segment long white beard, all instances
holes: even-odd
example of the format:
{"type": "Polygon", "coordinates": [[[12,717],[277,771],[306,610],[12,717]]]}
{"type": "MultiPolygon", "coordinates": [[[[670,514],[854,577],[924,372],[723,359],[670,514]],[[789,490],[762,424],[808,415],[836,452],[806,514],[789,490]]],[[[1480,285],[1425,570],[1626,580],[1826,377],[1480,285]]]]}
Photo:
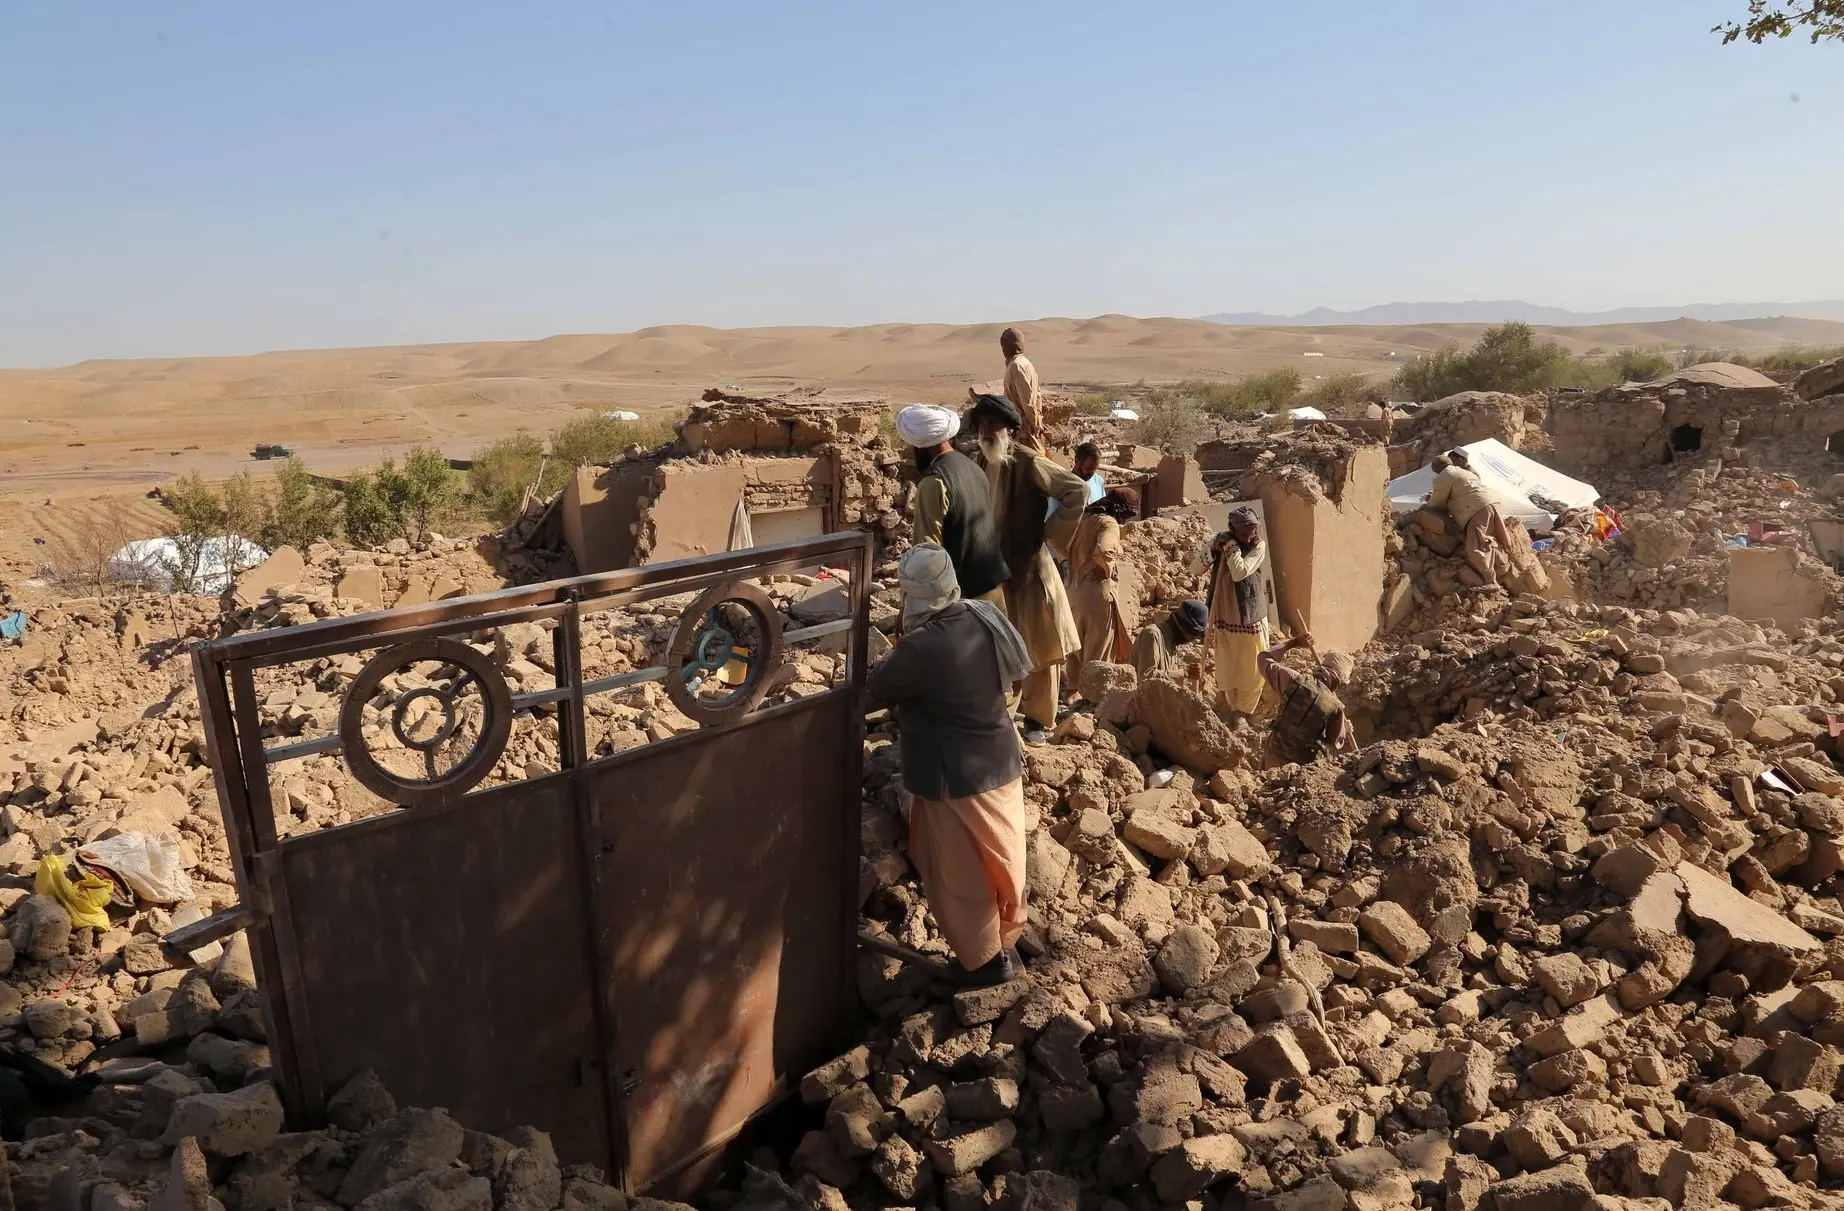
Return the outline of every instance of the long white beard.
{"type": "Polygon", "coordinates": [[[979,446],[988,464],[995,466],[1003,466],[1009,464],[1013,455],[1011,434],[1002,431],[995,437],[990,440],[984,437],[979,438],[979,446]]]}

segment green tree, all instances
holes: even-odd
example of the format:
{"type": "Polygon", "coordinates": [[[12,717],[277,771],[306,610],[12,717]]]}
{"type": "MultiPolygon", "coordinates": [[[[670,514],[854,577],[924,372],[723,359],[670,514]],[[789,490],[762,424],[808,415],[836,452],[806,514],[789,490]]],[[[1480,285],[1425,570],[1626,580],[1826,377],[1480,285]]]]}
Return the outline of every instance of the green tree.
{"type": "Polygon", "coordinates": [[[408,533],[420,541],[427,541],[433,526],[454,512],[458,490],[458,477],[448,464],[446,457],[437,450],[416,446],[407,455],[401,477],[402,486],[397,492],[398,512],[408,533]]]}
{"type": "Polygon", "coordinates": [[[344,528],[348,541],[358,546],[376,546],[402,535],[401,519],[395,514],[376,473],[358,471],[347,478],[343,491],[344,511],[344,528]]]}
{"type": "Polygon", "coordinates": [[[1797,31],[1809,32],[1809,42],[1816,43],[1824,39],[1844,40],[1844,0],[1793,0],[1789,4],[1776,0],[1749,0],[1747,20],[1715,25],[1711,32],[1721,33],[1724,45],[1743,39],[1759,45],[1771,37],[1787,38],[1797,31]]]}
{"type": "Polygon", "coordinates": [[[1574,358],[1555,341],[1539,340],[1529,324],[1516,321],[1489,327],[1471,349],[1463,351],[1453,345],[1423,356],[1403,366],[1391,383],[1398,396],[1418,401],[1433,401],[1469,389],[1525,394],[1557,386],[1597,386],[1609,377],[1603,368],[1598,370],[1574,358]]]}
{"type": "Polygon", "coordinates": [[[333,536],[338,527],[339,495],[314,479],[299,458],[291,457],[275,469],[274,493],[262,532],[262,544],[271,549],[285,545],[303,548],[316,541],[333,536]]]}
{"type": "Polygon", "coordinates": [[[176,593],[193,593],[199,588],[205,554],[213,540],[220,538],[225,530],[226,514],[223,500],[196,471],[180,478],[162,491],[161,501],[173,516],[166,531],[175,544],[175,550],[163,558],[164,569],[176,593]]]}
{"type": "Polygon", "coordinates": [[[252,564],[246,553],[246,547],[260,542],[270,508],[270,503],[266,492],[247,471],[240,471],[224,483],[220,499],[223,512],[223,535],[227,568],[233,577],[252,564]]]}

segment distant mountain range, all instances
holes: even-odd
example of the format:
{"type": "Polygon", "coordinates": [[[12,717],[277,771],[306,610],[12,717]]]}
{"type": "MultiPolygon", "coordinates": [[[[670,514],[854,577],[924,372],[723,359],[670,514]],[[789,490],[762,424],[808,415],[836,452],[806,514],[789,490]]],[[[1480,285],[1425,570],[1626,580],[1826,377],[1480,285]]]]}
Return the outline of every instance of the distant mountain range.
{"type": "Polygon", "coordinates": [[[1599,312],[1581,312],[1511,300],[1456,302],[1394,302],[1346,312],[1320,307],[1299,315],[1287,316],[1264,313],[1222,313],[1199,317],[1208,322],[1237,326],[1403,325],[1457,323],[1495,323],[1518,320],[1534,324],[1568,326],[1661,322],[1685,318],[1719,322],[1761,318],[1788,317],[1844,321],[1844,300],[1797,303],[1726,303],[1655,307],[1629,307],[1599,312]]]}

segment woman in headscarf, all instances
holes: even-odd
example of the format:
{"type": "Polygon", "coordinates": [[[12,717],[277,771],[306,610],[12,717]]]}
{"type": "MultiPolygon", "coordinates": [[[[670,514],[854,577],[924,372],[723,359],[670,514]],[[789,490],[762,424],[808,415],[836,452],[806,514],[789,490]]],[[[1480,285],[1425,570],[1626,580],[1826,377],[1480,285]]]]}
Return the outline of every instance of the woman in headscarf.
{"type": "Polygon", "coordinates": [[[1030,658],[1020,635],[997,606],[982,600],[963,600],[948,553],[937,544],[913,546],[898,565],[903,599],[902,633],[893,650],[867,674],[871,705],[892,707],[898,719],[903,786],[911,794],[909,855],[920,876],[933,914],[960,965],[962,981],[970,985],[1000,984],[1017,977],[1019,961],[1013,947],[1026,922],[1026,810],[1022,790],[1022,751],[1006,700],[1007,689],[1029,671],[1030,658]]]}
{"type": "Polygon", "coordinates": [[[1268,645],[1268,600],[1261,573],[1267,561],[1267,546],[1254,510],[1243,506],[1229,513],[1229,528],[1215,537],[1208,550],[1210,623],[1208,646],[1220,701],[1227,709],[1246,715],[1254,713],[1260,703],[1264,682],[1257,661],[1268,645]]]}
{"type": "Polygon", "coordinates": [[[1139,582],[1137,569],[1121,557],[1121,520],[1137,517],[1140,502],[1134,489],[1124,487],[1110,491],[1088,508],[1069,546],[1067,597],[1081,643],[1080,650],[1069,657],[1064,684],[1073,686],[1083,664],[1093,660],[1124,663],[1131,659],[1139,611],[1139,582]]]}

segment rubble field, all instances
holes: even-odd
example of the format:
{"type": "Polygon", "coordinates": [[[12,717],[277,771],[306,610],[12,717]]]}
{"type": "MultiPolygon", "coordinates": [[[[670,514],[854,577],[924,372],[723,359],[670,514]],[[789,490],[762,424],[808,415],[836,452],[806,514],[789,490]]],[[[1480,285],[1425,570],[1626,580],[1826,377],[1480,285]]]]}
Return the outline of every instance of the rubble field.
{"type": "MultiPolygon", "coordinates": [[[[1830,518],[1835,484],[1790,392],[1751,387],[1775,425],[1706,423],[1704,447],[1654,464],[1590,440],[1581,400],[1464,399],[1417,422],[1427,448],[1490,435],[1593,480],[1626,532],[1607,542],[1567,515],[1544,550],[1518,553],[1511,593],[1480,593],[1437,519],[1383,512],[1384,600],[1345,701],[1363,741],[1357,752],[1264,770],[1260,722],[1224,723],[1200,694],[1201,654],[1181,681],[1090,663],[1071,712],[1027,758],[1030,918],[1021,980],[964,992],[879,953],[860,952],[855,1043],[799,1081],[788,1147],[755,1147],[696,1201],[710,1211],[1155,1211],[1551,1211],[1844,1206],[1844,727],[1844,644],[1832,575],[1800,527],[1830,518]],[[1730,539],[1769,515],[1820,600],[1797,620],[1729,617],[1730,539]]],[[[90,1211],[323,1208],[519,1211],[670,1206],[620,1192],[589,1166],[561,1166],[542,1131],[486,1136],[434,1109],[402,1109],[370,1073],[338,1092],[323,1130],[286,1130],[243,936],[177,955],[160,938],[238,899],[186,655],[196,642],[231,630],[287,626],[386,604],[344,590],[429,598],[554,572],[551,555],[508,574],[508,550],[445,541],[367,553],[317,545],[292,580],[227,597],[68,601],[32,612],[27,646],[0,649],[0,1048],[30,1097],[1,1102],[12,1205],[90,1211]],[[114,908],[107,928],[83,927],[32,879],[44,857],[133,832],[172,839],[190,888],[184,901],[114,908]]],[[[911,949],[947,957],[909,863],[894,721],[874,714],[865,741],[861,926],[911,949]]],[[[1267,437],[1211,490],[1222,501],[1259,482],[1335,497],[1354,451],[1378,439],[1333,425],[1267,437]]],[[[331,735],[356,655],[262,671],[264,737],[280,744],[331,735]]],[[[1186,564],[1211,527],[1192,509],[1125,527],[1146,622],[1204,588],[1186,564]]],[[[390,809],[324,753],[277,765],[272,786],[283,831],[322,829],[390,809]]],[[[591,614],[584,622],[586,675],[609,676],[659,664],[688,596],[591,614]]],[[[590,699],[591,745],[604,755],[696,728],[652,681],[590,699]]],[[[551,631],[524,624],[470,637],[519,694],[554,686],[551,631]]],[[[817,569],[763,585],[790,628],[845,616],[838,575],[817,569]]],[[[492,782],[555,770],[555,717],[523,711],[492,782]]],[[[842,647],[791,649],[771,702],[840,684],[842,647]]],[[[872,602],[875,655],[897,616],[893,545],[880,549],[872,602]]],[[[1706,392],[1656,389],[1600,400],[1657,409],[1730,406],[1706,392]]],[[[388,684],[381,705],[440,682],[419,672],[388,684]]]]}

